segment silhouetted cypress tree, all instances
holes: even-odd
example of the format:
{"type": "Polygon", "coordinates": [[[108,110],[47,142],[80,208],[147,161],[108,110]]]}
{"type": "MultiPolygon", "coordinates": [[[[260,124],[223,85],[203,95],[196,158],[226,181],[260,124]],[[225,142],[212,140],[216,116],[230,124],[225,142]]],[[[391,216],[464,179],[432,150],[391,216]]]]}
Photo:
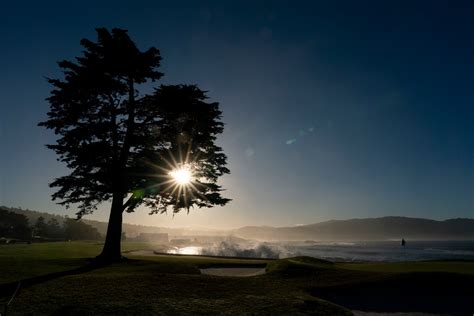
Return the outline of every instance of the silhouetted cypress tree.
{"type": "Polygon", "coordinates": [[[56,179],[49,186],[59,188],[53,195],[53,200],[60,199],[59,203],[68,207],[73,204],[78,206],[78,217],[93,212],[102,201],[112,201],[106,240],[100,259],[111,261],[121,259],[120,245],[123,211],[132,212],[140,205],[148,206],[152,213],[162,213],[170,209],[175,212],[195,206],[206,207],[226,204],[229,200],[220,196],[221,187],[217,183],[217,177],[230,172],[226,167],[226,157],[221,148],[215,145],[216,135],[222,132],[221,113],[218,108],[218,103],[207,103],[205,93],[193,85],[159,86],[150,96],[139,92],[140,84],[160,79],[162,75],[157,69],[160,65],[161,58],[158,50],[153,47],[143,52],[138,49],[125,30],[98,28],[98,42],[83,39],[81,43],[84,48],[83,56],[77,57],[75,62],[67,61],[58,62],[64,73],[64,79],[48,79],[54,87],[48,100],[50,104],[48,120],[39,124],[53,130],[59,136],[56,144],[46,145],[59,155],[59,161],[65,162],[72,172],[68,175],[56,179]],[[184,166],[190,170],[193,177],[189,185],[177,185],[170,176],[170,170],[184,166]]]}
{"type": "Polygon", "coordinates": [[[33,227],[35,235],[45,237],[47,233],[47,225],[45,221],[44,217],[40,216],[37,220],[33,227]]]}

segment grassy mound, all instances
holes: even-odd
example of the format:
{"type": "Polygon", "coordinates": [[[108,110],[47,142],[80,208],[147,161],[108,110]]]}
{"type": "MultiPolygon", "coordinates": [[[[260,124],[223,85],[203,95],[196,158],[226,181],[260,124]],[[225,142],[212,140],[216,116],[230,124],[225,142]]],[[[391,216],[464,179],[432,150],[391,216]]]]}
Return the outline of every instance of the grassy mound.
{"type": "Polygon", "coordinates": [[[388,273],[398,273],[421,272],[444,272],[451,273],[474,274],[474,261],[420,261],[418,262],[383,263],[338,263],[337,266],[339,268],[360,271],[364,271],[388,273]]]}
{"type": "Polygon", "coordinates": [[[323,270],[334,269],[335,267],[333,263],[329,261],[318,259],[311,257],[303,256],[298,257],[276,260],[267,264],[266,270],[268,273],[279,274],[289,276],[296,276],[316,274],[323,270]]]}

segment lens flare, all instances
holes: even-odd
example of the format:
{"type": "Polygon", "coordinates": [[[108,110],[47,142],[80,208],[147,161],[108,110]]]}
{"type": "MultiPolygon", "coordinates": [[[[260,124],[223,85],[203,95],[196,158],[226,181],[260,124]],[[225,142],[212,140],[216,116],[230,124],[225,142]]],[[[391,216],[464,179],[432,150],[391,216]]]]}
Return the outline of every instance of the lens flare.
{"type": "Polygon", "coordinates": [[[186,167],[180,167],[180,168],[172,170],[169,174],[178,185],[185,185],[190,183],[192,179],[192,175],[190,170],[186,167]]]}

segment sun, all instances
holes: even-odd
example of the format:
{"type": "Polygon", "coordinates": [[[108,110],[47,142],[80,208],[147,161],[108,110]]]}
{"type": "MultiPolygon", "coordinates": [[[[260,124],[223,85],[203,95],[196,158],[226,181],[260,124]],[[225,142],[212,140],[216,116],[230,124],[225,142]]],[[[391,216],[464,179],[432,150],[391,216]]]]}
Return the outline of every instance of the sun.
{"type": "Polygon", "coordinates": [[[179,185],[186,185],[190,183],[192,179],[192,174],[188,167],[181,167],[171,171],[169,174],[175,182],[179,185]]]}

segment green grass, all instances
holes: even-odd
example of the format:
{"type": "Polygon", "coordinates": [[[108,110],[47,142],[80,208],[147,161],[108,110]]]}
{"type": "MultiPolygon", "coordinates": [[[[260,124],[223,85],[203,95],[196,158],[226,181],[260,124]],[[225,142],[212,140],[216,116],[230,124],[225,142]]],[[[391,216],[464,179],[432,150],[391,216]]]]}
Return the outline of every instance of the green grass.
{"type": "MultiPolygon", "coordinates": [[[[419,272],[432,273],[434,279],[440,272],[450,272],[472,274],[473,262],[429,262],[398,264],[352,264],[334,263],[309,257],[299,257],[281,260],[259,260],[233,259],[193,256],[139,256],[128,253],[130,260],[84,273],[64,276],[24,288],[8,310],[10,315],[39,314],[75,315],[116,314],[122,315],[183,314],[224,314],[228,315],[243,314],[254,315],[279,314],[295,315],[302,314],[335,315],[349,315],[348,310],[320,298],[326,296],[313,293],[348,286],[355,286],[370,281],[382,283],[389,279],[393,282],[395,276],[410,283],[411,277],[405,272],[419,272]],[[199,267],[214,265],[252,265],[257,264],[267,264],[267,274],[250,278],[220,277],[200,274],[199,267]]],[[[0,284],[55,272],[70,270],[83,265],[100,253],[102,245],[95,242],[67,242],[24,245],[0,245],[0,284]]],[[[124,242],[123,251],[152,249],[152,245],[141,243],[124,242]]]]}
{"type": "Polygon", "coordinates": [[[278,313],[283,314],[297,314],[313,309],[324,312],[328,315],[344,313],[336,306],[313,298],[300,290],[281,286],[271,279],[259,278],[225,278],[199,275],[196,271],[183,267],[165,272],[153,263],[139,261],[121,264],[80,275],[69,276],[32,287],[22,292],[10,310],[14,314],[28,314],[40,311],[47,314],[56,313],[61,314],[80,313],[141,314],[222,314],[235,315],[244,312],[260,314],[278,313]]]}
{"type": "MultiPolygon", "coordinates": [[[[94,241],[87,242],[81,241],[73,242],[36,243],[32,244],[0,245],[0,264],[1,268],[0,279],[0,284],[47,274],[49,273],[65,271],[84,266],[92,258],[98,255],[103,247],[102,243],[94,241]]],[[[122,249],[127,257],[134,259],[143,259],[160,262],[161,265],[167,263],[167,266],[171,266],[176,263],[185,264],[217,264],[221,263],[236,264],[242,264],[248,261],[235,259],[230,260],[217,258],[174,256],[159,256],[155,255],[145,256],[136,256],[125,253],[132,250],[142,250],[153,249],[153,244],[134,242],[123,242],[122,249]]],[[[260,261],[257,260],[250,263],[267,263],[264,260],[260,261]]]]}
{"type": "Polygon", "coordinates": [[[334,264],[328,261],[305,256],[298,257],[285,259],[273,261],[268,263],[266,270],[270,273],[290,273],[292,272],[299,273],[300,271],[304,273],[317,272],[322,269],[325,270],[334,268],[334,264]]]}
{"type": "Polygon", "coordinates": [[[2,273],[0,273],[0,283],[4,283],[55,272],[64,271],[82,266],[87,263],[86,259],[100,253],[101,245],[95,242],[56,242],[54,243],[20,244],[16,245],[0,245],[0,264],[2,273]]]}
{"type": "MultiPolygon", "coordinates": [[[[322,315],[344,315],[349,313],[344,309],[331,303],[313,297],[295,283],[270,276],[253,277],[249,278],[215,277],[200,274],[199,267],[216,264],[243,265],[270,262],[266,260],[228,259],[209,257],[185,256],[129,256],[132,260],[112,265],[82,274],[70,275],[55,279],[23,289],[9,310],[9,314],[17,315],[30,314],[138,314],[225,314],[229,315],[242,314],[309,314],[317,312],[322,315]]],[[[4,271],[16,272],[14,277],[2,274],[2,282],[59,271],[63,271],[79,266],[100,252],[101,245],[90,242],[73,242],[71,243],[59,243],[23,245],[11,245],[0,248],[0,268],[4,271]],[[19,264],[11,266],[13,260],[19,264]]],[[[150,246],[144,244],[123,243],[123,250],[144,249],[150,246]]]]}

